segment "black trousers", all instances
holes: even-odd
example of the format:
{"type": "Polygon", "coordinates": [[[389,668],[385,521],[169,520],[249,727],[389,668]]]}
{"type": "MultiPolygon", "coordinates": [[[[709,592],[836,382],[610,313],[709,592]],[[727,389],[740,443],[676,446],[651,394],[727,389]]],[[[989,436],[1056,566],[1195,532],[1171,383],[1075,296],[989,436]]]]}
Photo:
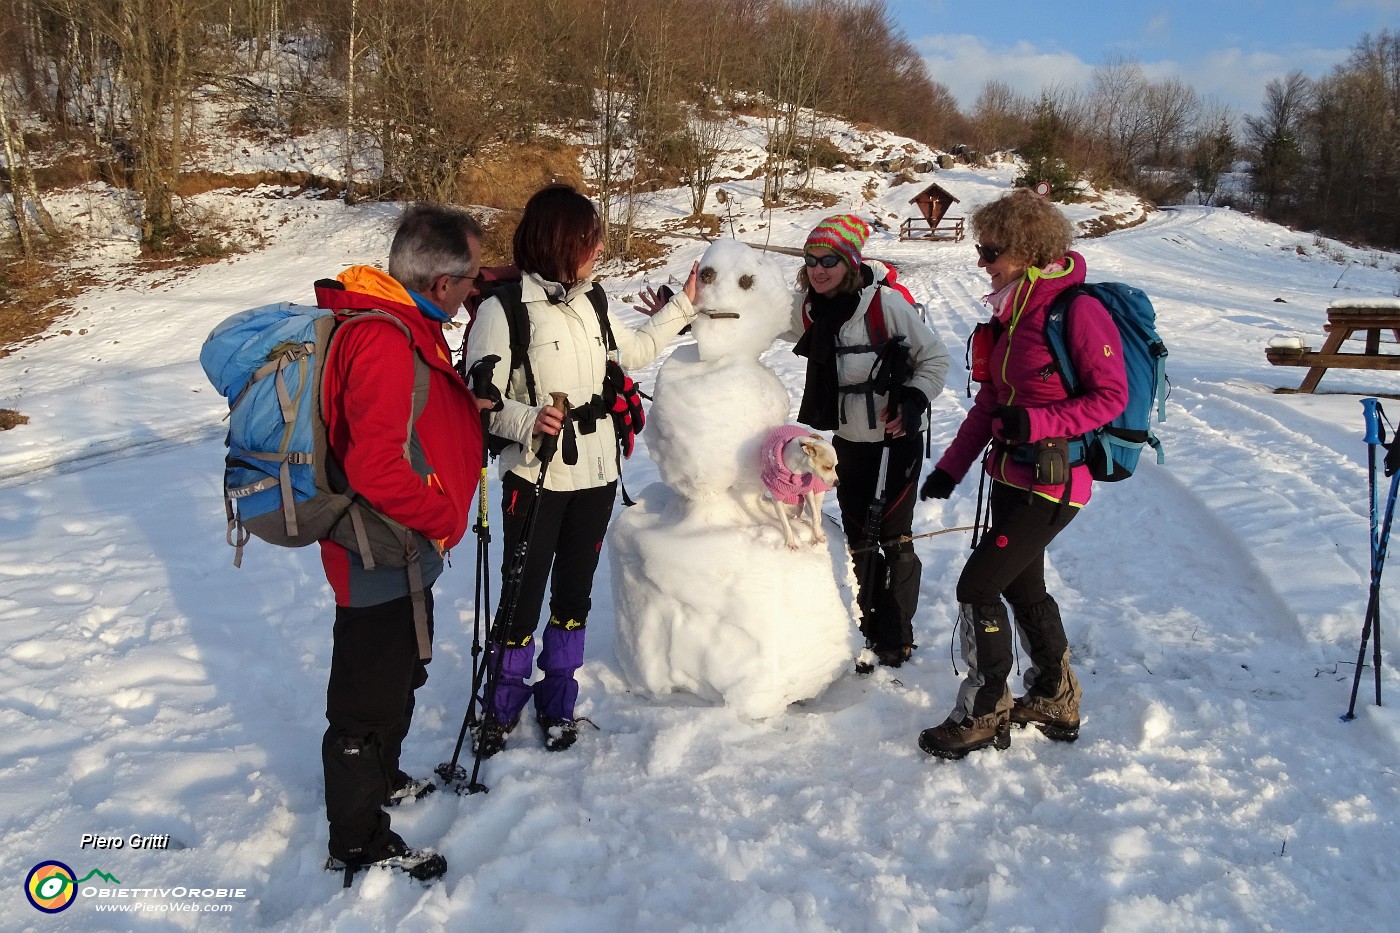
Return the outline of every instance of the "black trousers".
{"type": "MultiPolygon", "coordinates": [[[[419,659],[411,598],[407,596],[371,607],[336,607],[330,677],[327,690],[326,716],[328,723],[322,749],[330,854],[344,860],[381,855],[383,846],[394,838],[388,816],[382,809],[398,771],[402,744],[410,728],[415,704],[414,691],[428,679],[425,663],[419,659]]],[[[433,597],[430,589],[426,594],[429,631],[433,631],[433,597]]]]}
{"type": "Polygon", "coordinates": [[[616,496],[617,482],[576,491],[542,491],[535,526],[529,538],[515,613],[506,628],[508,575],[522,536],[526,533],[526,519],[534,493],[534,483],[509,473],[502,482],[504,539],[501,602],[498,608],[496,626],[506,644],[519,644],[536,631],[548,582],[550,613],[562,620],[585,621],[591,608],[591,591],[605,534],[609,525],[616,496]]]}
{"type": "Polygon", "coordinates": [[[1013,633],[1001,597],[1010,603],[1032,661],[1041,670],[1058,670],[1067,643],[1059,613],[1045,586],[1045,552],[1049,544],[1080,510],[994,481],[989,498],[992,520],[963,569],[957,585],[957,600],[965,607],[960,616],[964,660],[969,670],[959,694],[959,703],[970,716],[980,716],[1007,708],[1007,681],[1013,666],[1013,633]]]}
{"type": "Polygon", "coordinates": [[[1042,602],[1048,596],[1045,584],[1045,549],[1078,513],[1079,509],[997,482],[992,482],[989,498],[992,522],[969,558],[958,581],[956,593],[958,602],[978,606],[998,602],[1003,595],[1014,609],[1023,611],[1042,602]]]}
{"type": "MultiPolygon", "coordinates": [[[[884,444],[876,442],[853,442],[837,437],[832,440],[838,456],[838,503],[849,546],[856,553],[854,564],[861,587],[862,633],[873,645],[892,647],[913,644],[912,620],[918,603],[922,567],[910,541],[860,552],[871,544],[866,526],[878,486],[884,444]]],[[[916,433],[890,440],[879,541],[884,542],[911,534],[917,486],[924,458],[923,434],[916,433]]]]}

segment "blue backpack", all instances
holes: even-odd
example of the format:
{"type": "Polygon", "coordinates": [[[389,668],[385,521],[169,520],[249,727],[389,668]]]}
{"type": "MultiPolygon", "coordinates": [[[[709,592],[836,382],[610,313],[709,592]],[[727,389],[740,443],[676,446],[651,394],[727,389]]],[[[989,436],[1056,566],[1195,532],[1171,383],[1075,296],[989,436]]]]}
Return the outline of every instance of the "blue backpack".
{"type": "MultiPolygon", "coordinates": [[[[410,339],[406,326],[387,312],[344,307],[340,283],[326,279],[316,283],[319,308],[283,302],[233,314],[215,327],[201,347],[200,362],[211,383],[230,403],[224,483],[228,543],[235,548],[234,566],[241,566],[242,549],[251,535],[280,546],[299,547],[321,540],[334,540],[360,555],[366,570],[379,565],[414,568],[417,556],[413,534],[373,509],[351,490],[329,450],[321,400],[322,373],[334,341],[350,327],[367,320],[388,320],[410,339]]],[[[408,458],[421,457],[412,427],[426,404],[430,370],[416,353],[408,458]]]]}
{"type": "Polygon", "coordinates": [[[1168,352],[1155,326],[1155,311],[1144,291],[1124,283],[1089,283],[1062,291],[1047,313],[1044,334],[1067,392],[1072,396],[1080,393],[1080,381],[1067,349],[1066,333],[1072,316],[1068,312],[1075,297],[1084,294],[1095,298],[1107,309],[1120,334],[1129,393],[1127,407],[1116,419],[1069,441],[1070,465],[1087,464],[1094,479],[1105,482],[1119,481],[1132,475],[1145,445],[1156,450],[1158,464],[1165,461],[1163,446],[1150,427],[1154,407],[1159,422],[1165,421],[1165,398],[1169,387],[1164,366],[1168,352]]]}

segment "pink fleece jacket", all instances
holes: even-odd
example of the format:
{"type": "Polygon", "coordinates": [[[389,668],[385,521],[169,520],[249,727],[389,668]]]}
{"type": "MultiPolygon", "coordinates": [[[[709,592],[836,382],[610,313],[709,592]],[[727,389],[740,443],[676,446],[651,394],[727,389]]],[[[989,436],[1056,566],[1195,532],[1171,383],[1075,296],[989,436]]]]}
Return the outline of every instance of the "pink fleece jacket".
{"type": "MultiPolygon", "coordinates": [[[[937,466],[960,482],[994,434],[993,410],[1005,404],[1027,408],[1031,442],[1048,437],[1072,437],[1106,423],[1121,413],[1127,404],[1128,392],[1119,334],[1106,309],[1094,298],[1081,294],[1068,311],[1066,332],[1068,348],[1080,376],[1082,393],[1068,398],[1054,366],[1052,354],[1044,338],[1045,315],[1060,291],[1084,283],[1086,270],[1082,255],[1071,251],[1063,261],[1063,268],[1030,269],[997,310],[1004,327],[991,353],[991,379],[981,384],[971,409],[937,466]]],[[[994,444],[985,463],[992,479],[1022,489],[1033,488],[1031,465],[1013,462],[1004,446],[994,444]]],[[[1091,499],[1092,481],[1087,466],[1078,466],[1071,473],[1070,504],[1081,507],[1091,499]]],[[[1034,486],[1035,493],[1058,502],[1063,496],[1064,486],[1034,486]]]]}
{"type": "Polygon", "coordinates": [[[788,469],[783,460],[782,449],[793,438],[809,435],[811,430],[799,425],[785,425],[774,429],[767,435],[761,449],[762,465],[762,482],[775,501],[789,505],[796,505],[807,492],[829,492],[832,487],[824,483],[815,472],[797,474],[788,469]]]}

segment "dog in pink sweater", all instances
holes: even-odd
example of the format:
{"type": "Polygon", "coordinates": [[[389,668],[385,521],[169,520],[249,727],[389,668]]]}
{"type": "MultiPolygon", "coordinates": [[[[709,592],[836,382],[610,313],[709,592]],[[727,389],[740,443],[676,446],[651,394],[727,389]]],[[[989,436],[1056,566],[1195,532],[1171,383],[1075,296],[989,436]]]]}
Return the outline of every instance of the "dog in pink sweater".
{"type": "Polygon", "coordinates": [[[798,550],[799,544],[788,515],[789,508],[797,505],[796,520],[800,522],[805,508],[809,513],[813,545],[824,543],[826,538],[821,526],[821,508],[825,493],[837,485],[836,467],[837,455],[831,443],[823,437],[797,425],[784,425],[770,431],[761,447],[762,481],[782,524],[786,544],[789,549],[798,550]]]}

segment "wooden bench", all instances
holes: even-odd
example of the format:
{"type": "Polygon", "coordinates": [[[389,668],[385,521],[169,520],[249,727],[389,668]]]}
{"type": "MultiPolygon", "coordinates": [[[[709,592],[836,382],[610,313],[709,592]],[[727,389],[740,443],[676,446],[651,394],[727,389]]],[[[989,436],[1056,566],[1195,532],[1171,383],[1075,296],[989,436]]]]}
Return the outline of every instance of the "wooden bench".
{"type": "Polygon", "coordinates": [[[1272,365],[1307,366],[1309,370],[1296,392],[1312,393],[1329,367],[1380,371],[1400,371],[1400,302],[1371,305],[1347,302],[1335,304],[1328,308],[1325,330],[1328,335],[1321,349],[1315,352],[1309,348],[1266,347],[1266,357],[1272,365]],[[1364,339],[1364,352],[1342,352],[1343,344],[1354,335],[1364,339]],[[1385,344],[1392,351],[1382,353],[1381,331],[1390,331],[1394,341],[1385,344]]]}

